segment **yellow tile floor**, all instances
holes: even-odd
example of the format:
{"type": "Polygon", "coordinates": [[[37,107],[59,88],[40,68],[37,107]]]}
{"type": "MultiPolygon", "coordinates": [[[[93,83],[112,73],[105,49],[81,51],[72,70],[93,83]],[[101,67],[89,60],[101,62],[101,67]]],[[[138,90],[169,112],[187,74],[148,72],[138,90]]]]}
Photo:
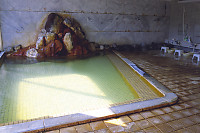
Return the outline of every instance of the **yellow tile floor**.
{"type": "Polygon", "coordinates": [[[129,132],[142,133],[166,133],[170,132],[177,133],[199,133],[200,129],[200,70],[200,66],[196,66],[189,63],[185,63],[185,61],[177,61],[172,58],[168,57],[163,57],[152,54],[147,53],[127,52],[122,52],[127,58],[131,60],[168,88],[179,96],[179,100],[177,104],[168,107],[164,107],[143,112],[122,116],[118,118],[114,118],[101,121],[93,122],[75,126],[71,127],[68,127],[52,131],[47,131],[53,133],[81,133],[85,132],[92,133],[114,133],[118,132],[123,133],[129,132]]]}

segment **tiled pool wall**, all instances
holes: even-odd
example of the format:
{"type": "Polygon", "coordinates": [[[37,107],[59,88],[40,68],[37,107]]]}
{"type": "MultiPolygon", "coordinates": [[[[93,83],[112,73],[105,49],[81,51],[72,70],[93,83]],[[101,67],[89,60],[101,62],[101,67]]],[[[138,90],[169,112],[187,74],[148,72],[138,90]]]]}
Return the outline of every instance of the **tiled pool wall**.
{"type": "Polygon", "coordinates": [[[94,121],[102,120],[110,118],[124,115],[143,111],[155,108],[158,108],[162,106],[166,106],[177,102],[177,96],[157,81],[148,75],[143,71],[140,69],[129,60],[120,55],[119,53],[115,52],[119,57],[131,67],[138,72],[138,74],[142,77],[143,77],[155,87],[165,96],[163,97],[158,98],[142,101],[143,102],[138,102],[115,106],[108,108],[104,108],[96,110],[89,111],[76,114],[52,118],[43,118],[40,120],[36,120],[28,122],[11,125],[3,126],[0,127],[0,131],[6,131],[10,132],[15,131],[19,132],[36,131],[52,130],[68,126],[72,126],[74,125],[86,123],[94,121]]]}

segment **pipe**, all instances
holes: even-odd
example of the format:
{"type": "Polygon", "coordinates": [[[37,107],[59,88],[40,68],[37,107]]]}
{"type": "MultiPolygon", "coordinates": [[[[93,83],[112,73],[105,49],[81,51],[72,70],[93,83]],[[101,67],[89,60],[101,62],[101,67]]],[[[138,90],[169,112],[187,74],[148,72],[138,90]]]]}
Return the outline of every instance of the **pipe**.
{"type": "Polygon", "coordinates": [[[185,34],[185,7],[183,5],[183,40],[184,42],[185,34]]]}
{"type": "Polygon", "coordinates": [[[0,51],[3,51],[3,43],[1,30],[1,23],[0,25],[0,51]]]}
{"type": "Polygon", "coordinates": [[[2,39],[1,28],[0,30],[0,51],[3,51],[3,43],[2,39]]]}
{"type": "Polygon", "coordinates": [[[189,3],[196,2],[200,2],[200,0],[179,0],[178,3],[189,3]]]}

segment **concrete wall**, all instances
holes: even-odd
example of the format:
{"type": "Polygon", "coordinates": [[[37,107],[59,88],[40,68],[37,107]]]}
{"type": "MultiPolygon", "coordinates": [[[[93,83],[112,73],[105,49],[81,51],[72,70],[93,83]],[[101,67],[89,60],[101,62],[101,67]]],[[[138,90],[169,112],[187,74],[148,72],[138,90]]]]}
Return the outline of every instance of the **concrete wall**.
{"type": "Polygon", "coordinates": [[[44,17],[51,12],[60,12],[69,14],[78,20],[86,33],[88,39],[91,41],[102,44],[149,44],[153,42],[163,42],[168,37],[169,15],[169,3],[162,0],[0,0],[0,15],[2,28],[2,32],[3,42],[4,48],[8,46],[20,44],[24,45],[24,46],[35,43],[39,29],[41,23],[44,17]]]}
{"type": "MultiPolygon", "coordinates": [[[[176,39],[182,41],[183,39],[183,6],[185,9],[185,16],[184,14],[185,19],[184,24],[185,22],[185,26],[184,31],[185,29],[185,35],[191,36],[191,40],[196,43],[200,43],[200,2],[184,3],[179,3],[175,0],[172,2],[171,3],[171,9],[170,22],[169,39],[175,38],[176,39]]],[[[197,47],[200,48],[200,45],[197,47]]],[[[185,46],[187,45],[182,44],[185,46]]]]}

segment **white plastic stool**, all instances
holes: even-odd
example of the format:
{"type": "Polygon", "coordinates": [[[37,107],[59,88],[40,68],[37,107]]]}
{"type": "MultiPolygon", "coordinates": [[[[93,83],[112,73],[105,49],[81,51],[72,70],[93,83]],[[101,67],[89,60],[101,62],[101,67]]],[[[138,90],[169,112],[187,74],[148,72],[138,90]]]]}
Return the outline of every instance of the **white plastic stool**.
{"type": "Polygon", "coordinates": [[[104,48],[104,46],[102,45],[100,45],[100,50],[103,50],[104,48]]]}
{"type": "Polygon", "coordinates": [[[180,56],[183,54],[183,50],[175,50],[174,54],[175,56],[177,52],[179,57],[180,56]]]}
{"type": "Polygon", "coordinates": [[[161,52],[163,49],[166,54],[168,49],[169,51],[169,47],[161,47],[161,52]]]}
{"type": "Polygon", "coordinates": [[[194,57],[196,57],[198,62],[199,60],[200,62],[200,54],[193,54],[193,58],[192,59],[193,61],[194,57]]]}

